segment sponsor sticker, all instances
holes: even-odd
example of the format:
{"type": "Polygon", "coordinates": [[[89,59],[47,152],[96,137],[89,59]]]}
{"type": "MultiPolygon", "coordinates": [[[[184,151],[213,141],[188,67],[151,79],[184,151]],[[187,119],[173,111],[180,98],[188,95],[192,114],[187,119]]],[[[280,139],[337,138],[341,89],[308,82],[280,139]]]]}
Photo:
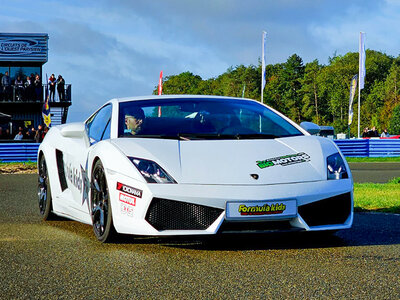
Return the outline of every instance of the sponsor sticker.
{"type": "Polygon", "coordinates": [[[123,192],[134,196],[140,198],[142,198],[143,191],[139,189],[123,184],[124,183],[117,182],[117,185],[116,189],[123,192]]]}
{"type": "Polygon", "coordinates": [[[263,219],[294,217],[297,215],[297,204],[296,200],[293,199],[289,200],[263,201],[235,202],[228,202],[226,208],[226,218],[229,219],[254,218],[265,218],[263,219]]]}
{"type": "Polygon", "coordinates": [[[135,206],[136,206],[136,198],[130,196],[123,193],[120,193],[119,196],[119,200],[124,203],[128,205],[135,206]]]}
{"type": "Polygon", "coordinates": [[[278,165],[285,166],[301,163],[307,162],[310,161],[310,156],[307,154],[303,152],[300,153],[287,155],[273,158],[271,158],[261,161],[257,161],[256,163],[258,167],[262,169],[278,165]]]}
{"type": "Polygon", "coordinates": [[[126,215],[130,217],[133,217],[134,208],[132,207],[136,206],[136,198],[120,192],[119,194],[119,198],[121,210],[121,213],[126,215]]]}
{"type": "Polygon", "coordinates": [[[239,206],[238,211],[241,215],[264,215],[279,214],[283,214],[286,209],[286,205],[282,203],[277,203],[275,204],[265,204],[261,206],[257,205],[249,206],[243,204],[239,206]]]}
{"type": "Polygon", "coordinates": [[[127,205],[123,203],[121,203],[121,213],[124,214],[125,214],[130,217],[133,217],[133,207],[129,205],[127,205]]]}

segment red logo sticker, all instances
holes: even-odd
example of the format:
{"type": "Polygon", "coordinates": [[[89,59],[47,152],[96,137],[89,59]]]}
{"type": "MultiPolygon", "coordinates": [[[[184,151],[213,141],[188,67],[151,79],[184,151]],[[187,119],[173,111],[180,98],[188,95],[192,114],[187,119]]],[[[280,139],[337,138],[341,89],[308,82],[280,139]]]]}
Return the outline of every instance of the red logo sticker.
{"type": "Polygon", "coordinates": [[[124,203],[129,205],[134,206],[136,205],[136,198],[130,196],[122,193],[120,193],[119,196],[119,200],[124,203]]]}

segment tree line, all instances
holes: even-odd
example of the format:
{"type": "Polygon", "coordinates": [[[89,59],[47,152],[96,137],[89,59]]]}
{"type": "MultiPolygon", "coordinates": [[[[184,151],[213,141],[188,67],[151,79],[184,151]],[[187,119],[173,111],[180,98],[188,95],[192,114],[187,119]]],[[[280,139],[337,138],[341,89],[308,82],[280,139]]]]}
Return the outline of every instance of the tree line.
{"type": "MultiPolygon", "coordinates": [[[[329,125],[334,126],[337,132],[347,132],[349,103],[349,91],[352,77],[358,73],[359,58],[357,52],[350,52],[344,55],[335,55],[329,58],[327,65],[320,64],[318,60],[304,64],[302,58],[296,54],[291,55],[285,63],[270,64],[266,66],[266,84],[263,96],[264,103],[283,113],[298,123],[305,121],[311,121],[320,125],[329,125]]],[[[361,92],[361,129],[374,126],[380,130],[387,128],[390,134],[400,134],[400,56],[396,58],[378,51],[366,50],[366,72],[365,85],[361,92]]],[[[257,66],[252,65],[246,66],[242,65],[231,67],[224,73],[217,77],[204,80],[199,76],[189,72],[164,77],[163,88],[163,94],[185,94],[229,96],[250,98],[261,101],[261,62],[257,66]]],[[[358,93],[356,92],[353,108],[354,113],[353,122],[350,127],[352,136],[357,136],[357,105],[358,93]]],[[[157,86],[152,93],[157,94],[157,86]]]]}

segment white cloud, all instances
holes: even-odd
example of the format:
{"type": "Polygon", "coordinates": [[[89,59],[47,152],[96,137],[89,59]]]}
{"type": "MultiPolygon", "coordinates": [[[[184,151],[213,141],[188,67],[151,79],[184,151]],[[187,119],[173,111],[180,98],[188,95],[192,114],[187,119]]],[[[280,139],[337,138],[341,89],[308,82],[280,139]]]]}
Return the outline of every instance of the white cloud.
{"type": "Polygon", "coordinates": [[[190,71],[204,78],[215,77],[225,72],[229,66],[257,64],[261,53],[261,31],[268,30],[267,50],[267,63],[283,62],[295,52],[306,62],[317,58],[324,63],[337,50],[339,54],[358,50],[358,33],[361,29],[367,33],[367,47],[397,56],[400,48],[398,21],[400,17],[400,1],[390,0],[383,1],[365,0],[344,1],[310,0],[306,1],[212,0],[197,1],[177,0],[162,1],[98,0],[81,1],[75,0],[64,2],[39,0],[31,1],[16,0],[2,3],[0,14],[0,27],[3,32],[47,32],[49,36],[49,61],[44,67],[44,72],[62,74],[68,83],[72,83],[73,101],[69,117],[69,121],[82,120],[97,107],[112,97],[133,96],[150,94],[157,84],[159,72],[163,70],[165,76],[190,71]]]}

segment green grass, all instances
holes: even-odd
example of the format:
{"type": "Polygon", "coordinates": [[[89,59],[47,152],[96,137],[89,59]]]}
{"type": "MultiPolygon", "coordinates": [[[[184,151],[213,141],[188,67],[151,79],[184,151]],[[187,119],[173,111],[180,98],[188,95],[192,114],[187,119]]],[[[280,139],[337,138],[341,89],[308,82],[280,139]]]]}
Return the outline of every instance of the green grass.
{"type": "Polygon", "coordinates": [[[37,162],[27,161],[29,162],[1,162],[0,160],[0,166],[3,165],[11,166],[14,165],[21,165],[36,166],[37,164],[37,162]]]}
{"type": "Polygon", "coordinates": [[[374,158],[364,157],[346,157],[347,162],[400,162],[400,157],[378,157],[374,158]]]}
{"type": "Polygon", "coordinates": [[[380,212],[395,213],[400,214],[400,177],[392,179],[389,183],[384,184],[368,183],[354,183],[354,205],[355,211],[373,211],[380,212]]]}

